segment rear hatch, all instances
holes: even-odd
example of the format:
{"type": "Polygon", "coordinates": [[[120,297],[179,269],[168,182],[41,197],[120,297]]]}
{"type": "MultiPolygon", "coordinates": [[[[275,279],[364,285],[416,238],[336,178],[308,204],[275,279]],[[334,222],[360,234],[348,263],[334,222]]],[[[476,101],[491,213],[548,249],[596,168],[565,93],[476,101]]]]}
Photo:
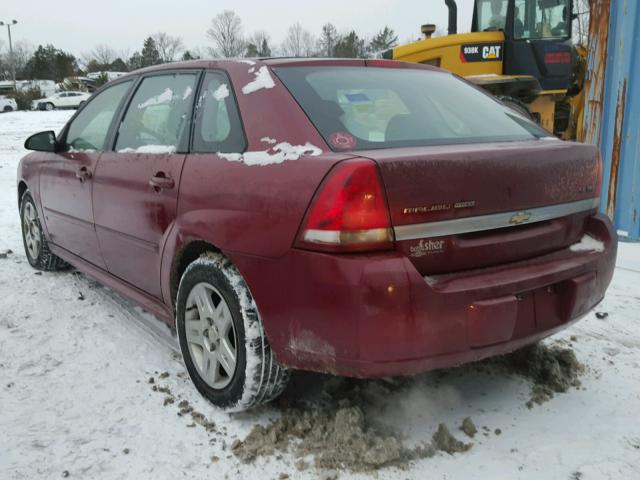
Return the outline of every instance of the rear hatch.
{"type": "Polygon", "coordinates": [[[375,160],[379,165],[388,201],[398,249],[406,255],[422,275],[453,272],[502,264],[530,258],[565,247],[579,240],[583,233],[585,221],[596,206],[598,161],[597,149],[592,146],[547,139],[529,141],[370,150],[359,152],[360,156],[375,160]]]}

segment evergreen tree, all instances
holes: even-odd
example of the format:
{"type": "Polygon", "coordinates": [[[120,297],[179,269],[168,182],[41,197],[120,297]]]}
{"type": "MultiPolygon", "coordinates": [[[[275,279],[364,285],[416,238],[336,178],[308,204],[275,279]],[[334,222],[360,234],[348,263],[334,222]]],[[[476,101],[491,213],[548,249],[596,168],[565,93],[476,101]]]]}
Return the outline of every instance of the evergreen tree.
{"type": "Polygon", "coordinates": [[[162,63],[160,55],[155,42],[152,37],[148,37],[144,42],[143,48],[141,52],[142,62],[142,67],[146,67],[156,65],[162,63]]]}
{"type": "Polygon", "coordinates": [[[65,78],[75,76],[78,72],[77,62],[74,56],[61,50],[57,50],[54,57],[54,78],[57,82],[61,82],[65,78]]]}
{"type": "Polygon", "coordinates": [[[335,57],[342,58],[364,58],[366,53],[365,48],[365,40],[360,38],[354,30],[342,38],[336,43],[333,54],[335,57]]]}
{"type": "Polygon", "coordinates": [[[396,46],[398,42],[398,37],[393,30],[387,26],[385,26],[384,29],[377,33],[371,40],[368,46],[368,50],[371,55],[388,50],[396,46]]]}
{"type": "Polygon", "coordinates": [[[245,57],[268,57],[272,56],[272,52],[269,44],[270,38],[268,34],[264,31],[259,30],[252,34],[247,40],[247,49],[245,53],[245,57]]]}
{"type": "Polygon", "coordinates": [[[130,71],[136,70],[142,68],[143,66],[143,60],[142,56],[139,52],[135,51],[128,61],[128,67],[130,71]]]}
{"type": "Polygon", "coordinates": [[[40,44],[28,62],[26,68],[29,78],[54,80],[53,63],[53,58],[55,54],[55,47],[52,45],[42,46],[40,44]]]}
{"type": "Polygon", "coordinates": [[[126,64],[121,58],[117,58],[109,65],[109,70],[119,72],[124,72],[128,71],[128,69],[126,64]]]}
{"type": "Polygon", "coordinates": [[[253,43],[248,42],[247,47],[245,54],[248,57],[259,57],[259,51],[257,46],[253,43]]]}
{"type": "Polygon", "coordinates": [[[26,77],[34,79],[46,79],[61,82],[64,78],[76,75],[78,68],[76,59],[73,55],[55,48],[53,45],[49,44],[45,46],[40,45],[33,54],[25,67],[26,77]]]}
{"type": "Polygon", "coordinates": [[[182,62],[183,61],[195,60],[196,58],[191,54],[189,50],[186,50],[183,54],[181,58],[182,62]]]}
{"type": "Polygon", "coordinates": [[[263,38],[260,50],[259,49],[258,55],[261,57],[270,57],[272,56],[272,52],[270,47],[269,46],[266,38],[263,38]]]}

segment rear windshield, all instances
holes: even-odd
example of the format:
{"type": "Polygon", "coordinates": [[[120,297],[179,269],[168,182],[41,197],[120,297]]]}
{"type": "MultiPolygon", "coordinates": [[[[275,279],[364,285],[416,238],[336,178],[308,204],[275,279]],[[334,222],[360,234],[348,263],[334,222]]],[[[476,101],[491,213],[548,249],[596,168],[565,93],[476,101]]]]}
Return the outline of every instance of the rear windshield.
{"type": "Polygon", "coordinates": [[[547,132],[483,92],[445,72],[411,69],[363,67],[281,67],[274,70],[333,150],[352,150],[467,143],[524,140],[548,136],[547,132]]]}

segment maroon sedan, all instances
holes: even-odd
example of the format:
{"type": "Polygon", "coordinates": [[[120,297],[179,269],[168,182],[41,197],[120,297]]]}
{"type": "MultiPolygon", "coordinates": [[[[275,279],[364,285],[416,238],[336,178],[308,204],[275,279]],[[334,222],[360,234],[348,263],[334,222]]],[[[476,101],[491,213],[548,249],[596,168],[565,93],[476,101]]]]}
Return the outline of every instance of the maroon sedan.
{"type": "Polygon", "coordinates": [[[491,97],[446,72],[433,67],[378,60],[269,60],[259,61],[200,61],[165,65],[131,73],[104,86],[71,119],[57,139],[53,132],[41,132],[27,139],[26,148],[38,151],[23,158],[18,170],[18,196],[26,254],[33,267],[49,271],[72,265],[135,301],[176,328],[186,366],[198,390],[218,407],[241,409],[271,400],[283,391],[292,367],[360,378],[412,374],[505,353],[544,338],[581,317],[603,298],[614,268],[616,241],[610,221],[597,211],[602,165],[596,147],[560,141],[491,97]]]}

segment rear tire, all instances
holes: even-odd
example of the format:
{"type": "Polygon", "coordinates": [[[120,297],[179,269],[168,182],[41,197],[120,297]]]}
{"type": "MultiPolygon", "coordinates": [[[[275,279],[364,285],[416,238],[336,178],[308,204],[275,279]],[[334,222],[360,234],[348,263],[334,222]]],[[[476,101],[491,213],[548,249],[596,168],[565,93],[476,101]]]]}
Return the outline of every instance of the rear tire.
{"type": "Polygon", "coordinates": [[[12,107],[7,105],[3,108],[3,112],[8,113],[8,112],[12,112],[13,110],[13,108],[12,107]]]}
{"type": "Polygon", "coordinates": [[[30,192],[26,190],[22,197],[20,207],[20,214],[22,230],[23,242],[27,258],[31,266],[36,269],[46,271],[55,271],[64,269],[70,267],[66,262],[54,254],[50,252],[47,241],[44,235],[43,231],[36,207],[30,192]]]}
{"type": "Polygon", "coordinates": [[[231,411],[242,411],[270,401],[280,395],[288,383],[290,371],[277,363],[265,334],[255,303],[247,286],[235,267],[222,254],[209,252],[189,265],[182,276],[178,290],[176,312],[176,325],[178,338],[187,370],[198,391],[215,406],[231,411]]]}

